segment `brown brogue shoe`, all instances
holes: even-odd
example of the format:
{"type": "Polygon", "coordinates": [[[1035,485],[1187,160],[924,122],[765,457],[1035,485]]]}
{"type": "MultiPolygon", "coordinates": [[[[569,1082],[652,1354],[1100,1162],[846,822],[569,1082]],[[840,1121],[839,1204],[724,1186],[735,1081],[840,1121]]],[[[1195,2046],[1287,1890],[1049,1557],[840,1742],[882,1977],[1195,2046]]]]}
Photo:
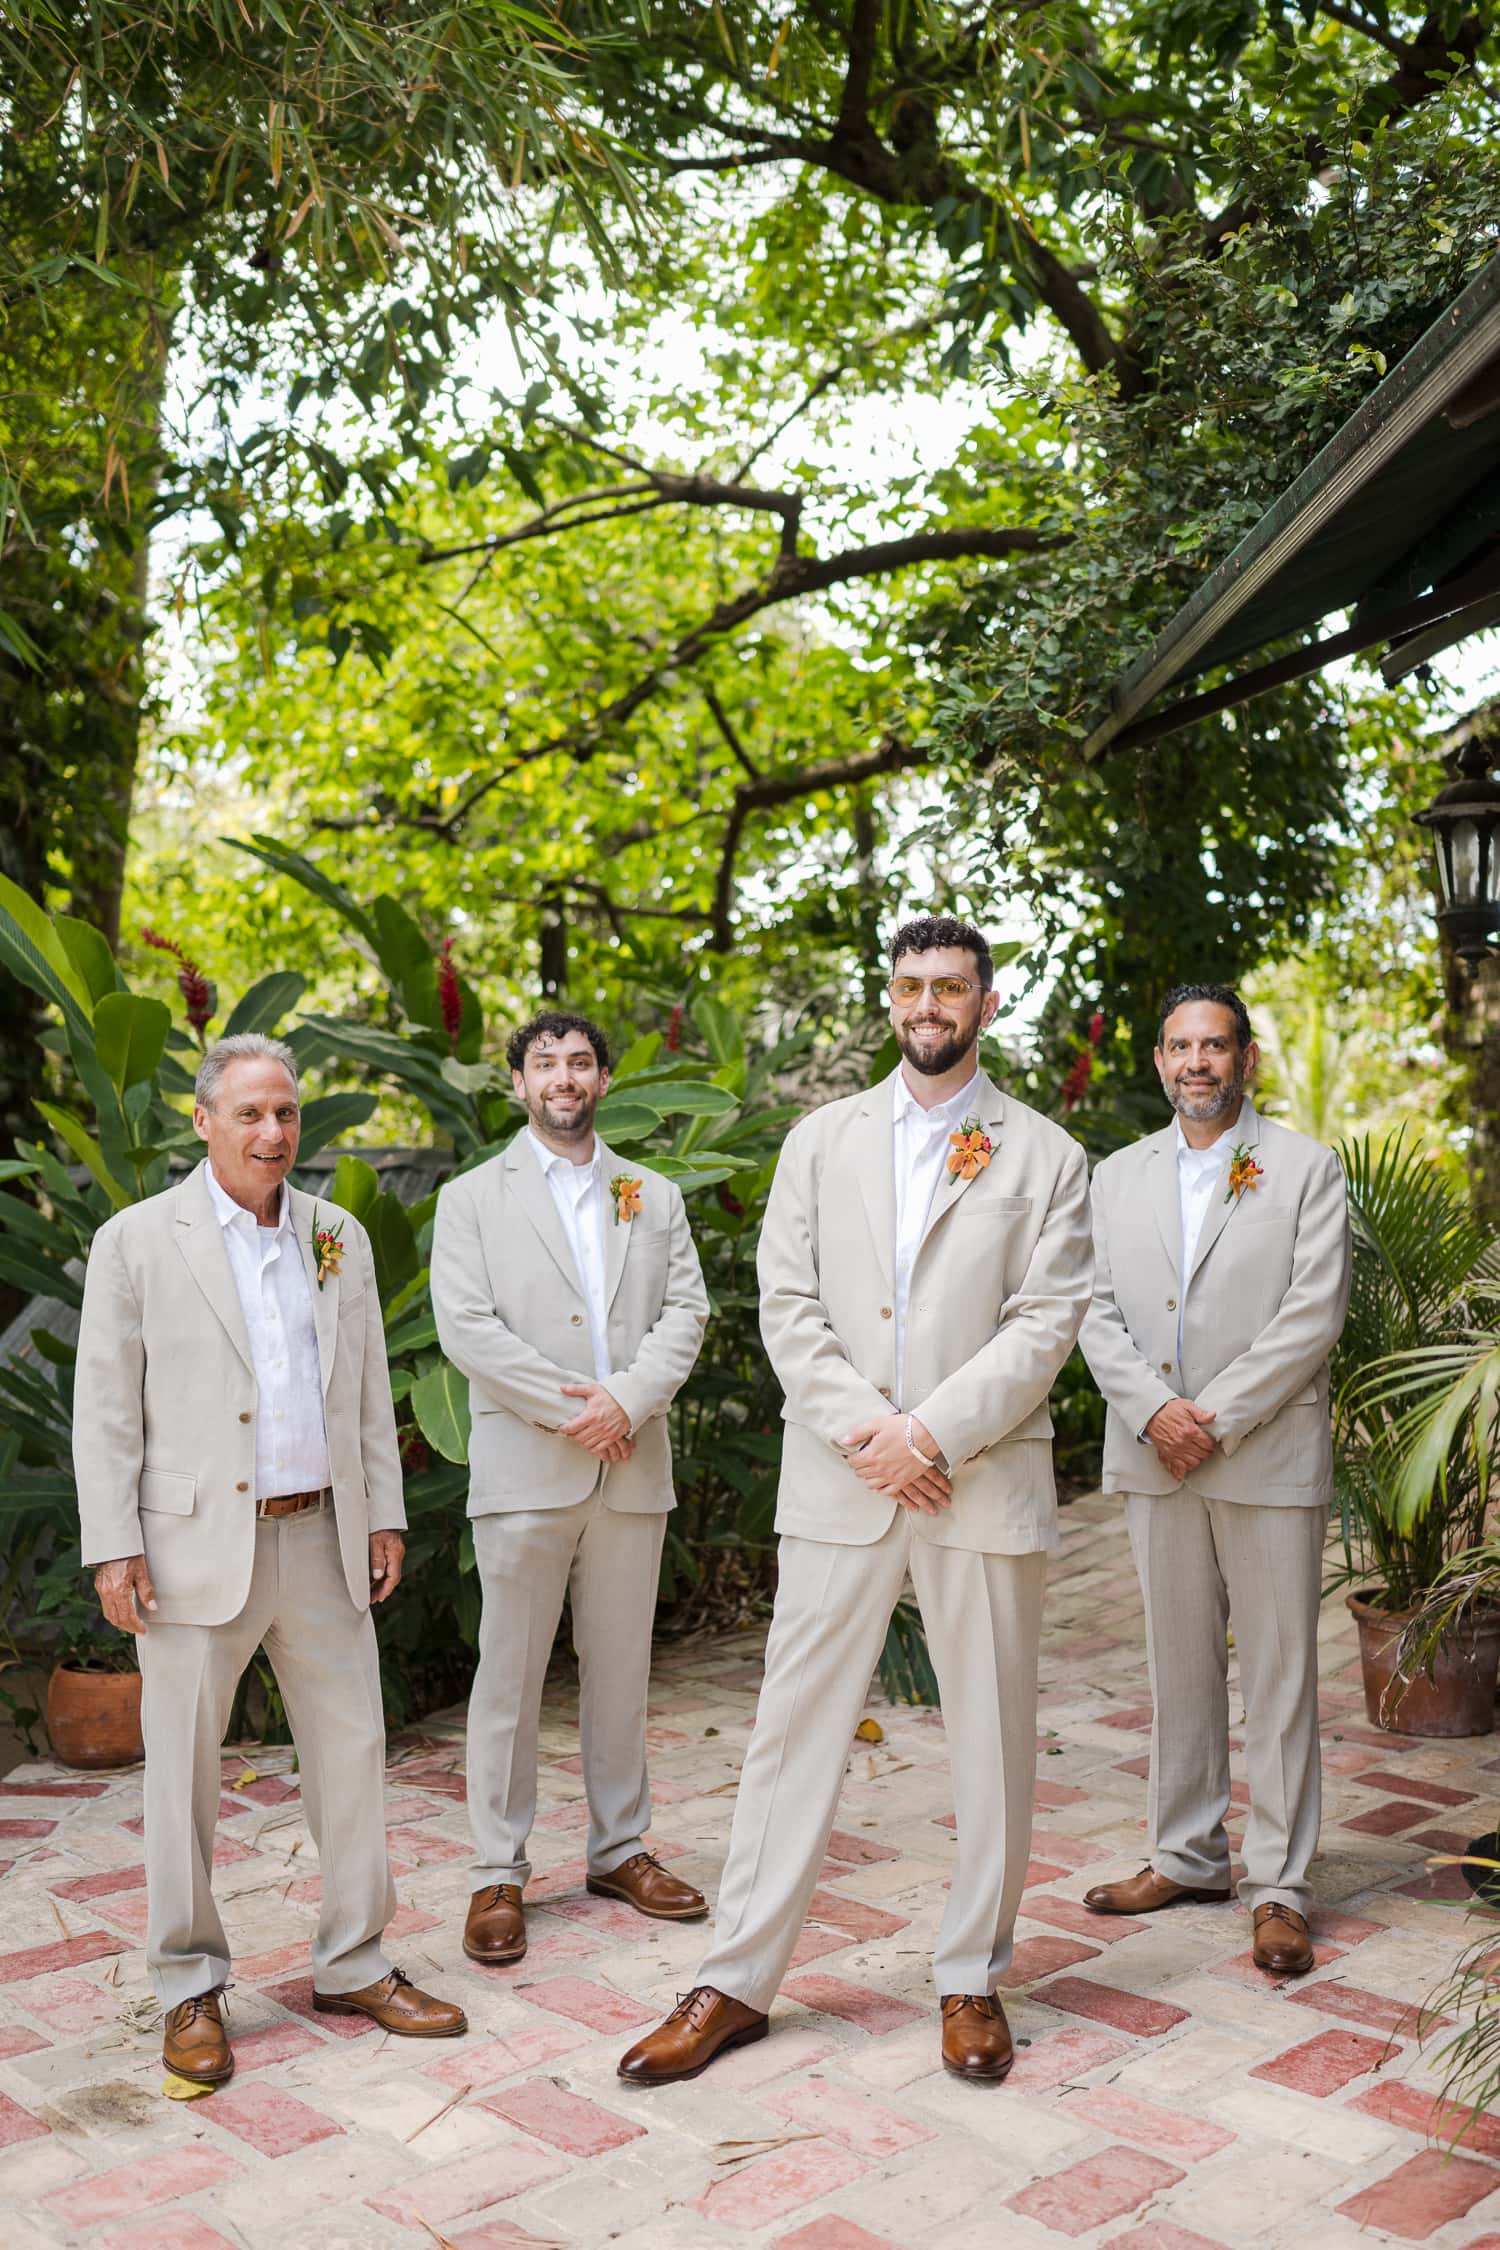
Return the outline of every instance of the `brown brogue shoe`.
{"type": "Polygon", "coordinates": [[[941,1997],[942,2032],[941,2051],[944,2068],[956,2076],[979,2082],[997,2082],[1007,2077],[1014,2060],[1012,2041],[1002,2005],[997,1995],[952,1995],[941,1997]]]}
{"type": "Polygon", "coordinates": [[[468,2030],[467,2017],[459,2006],[439,2000],[415,1987],[401,1971],[394,1968],[376,1984],[350,1993],[330,1995],[313,1992],[313,2009],[326,2014],[365,2014],[389,2033],[424,2038],[456,2036],[468,2030]]]}
{"type": "Polygon", "coordinates": [[[1201,1889],[1183,1885],[1159,1873],[1148,1864],[1132,1877],[1095,1886],[1084,1894],[1083,1904],[1092,1911],[1125,1915],[1147,1914],[1178,1904],[1220,1903],[1230,1897],[1230,1888],[1201,1889]]]}
{"type": "Polygon", "coordinates": [[[665,2022],[630,2049],[617,2065],[620,2078],[645,2087],[697,2078],[719,2053],[763,2039],[768,2029],[768,2016],[707,1986],[696,1988],[683,1997],[665,2022]]]}
{"type": "Polygon", "coordinates": [[[1257,1967],[1274,1974],[1296,1976],[1305,1974],[1315,1966],[1315,1954],[1307,1922],[1301,1913],[1277,1900],[1253,1908],[1253,1958],[1257,1967]]]}
{"type": "Polygon", "coordinates": [[[167,2010],[164,2017],[163,2065],[179,2078],[201,2085],[221,2085],[233,2074],[234,2060],[222,2020],[221,1987],[193,1997],[167,2010]]]}
{"type": "Polygon", "coordinates": [[[488,1964],[504,1964],[519,1960],[526,1953],[527,1937],[520,1886],[512,1883],[489,1885],[471,1894],[462,1942],[465,1954],[471,1959],[488,1964]]]}
{"type": "Polygon", "coordinates": [[[706,1899],[698,1890],[666,1871],[650,1852],[641,1851],[603,1876],[587,1875],[586,1888],[590,1894],[623,1900],[646,1917],[686,1922],[701,1919],[709,1912],[706,1899]]]}

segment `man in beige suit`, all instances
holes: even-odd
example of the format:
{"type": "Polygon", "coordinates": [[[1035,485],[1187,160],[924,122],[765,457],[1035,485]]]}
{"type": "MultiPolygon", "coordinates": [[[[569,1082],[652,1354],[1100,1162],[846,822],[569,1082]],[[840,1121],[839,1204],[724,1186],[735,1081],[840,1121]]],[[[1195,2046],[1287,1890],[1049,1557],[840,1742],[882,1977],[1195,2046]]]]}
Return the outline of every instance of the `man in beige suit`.
{"type": "Polygon", "coordinates": [[[911,1572],[939,1682],[957,1818],[958,1858],[934,1958],[945,2066],[976,2081],[1002,2079],[1013,2056],[996,1984],[1009,1960],[1028,1853],[1034,1774],[1037,1647],[1047,1552],[1057,1541],[1047,1393],[1076,1338],[1092,1277],[1085,1156],[1066,1132],[998,1089],[976,1065],[977,1037],[998,1006],[988,945],[969,924],[929,915],[900,929],[891,943],[890,1011],[902,1063],[879,1087],[813,1112],[787,1136],[764,1223],[759,1261],[764,1344],[785,1392],[778,1589],[754,1734],[744,1763],[712,1946],[688,1998],[620,2062],[620,2075],[643,2085],[696,2076],[721,2050],[759,2038],[801,1929],[832,1826],[851,1741],[907,1570],[911,1572]]]}
{"type": "Polygon", "coordinates": [[[440,1194],[431,1260],[433,1305],[444,1353],[469,1378],[472,1415],[469,1506],[482,1589],[481,1655],[468,1715],[468,1803],[479,1856],[463,1941],[470,1958],[495,1964],[518,1960],[525,1951],[526,1846],[536,1808],[538,1727],[544,1678],[566,1592],[579,1664],[581,1751],[589,1812],[587,1888],[659,1919],[697,1919],[708,1911],[702,1894],[661,1867],[643,1843],[650,1816],[645,1731],[652,1626],[667,1515],[674,1503],[667,1411],[697,1359],[709,1306],[680,1191],[665,1177],[610,1150],[594,1131],[594,1112],[609,1083],[607,1042],[587,1018],[550,1011],[514,1033],[507,1055],[529,1121],[501,1155],[453,1180],[440,1194]]]}
{"type": "Polygon", "coordinates": [[[88,1263],[76,1372],[74,1446],[84,1564],[92,1564],[105,1615],[137,1638],[143,1686],[148,1967],[165,2012],[164,2062],[180,2076],[217,2085],[234,2069],[220,2008],[230,1954],[210,1888],[222,1740],[237,1682],[262,1642],[287,1705],[323,1887],[312,1952],[316,2009],[371,2017],[388,2031],[439,2037],[465,2030],[463,2011],[418,1992],[383,1956],[380,1936],[395,1909],[383,1820],[384,1729],[371,1600],[385,1600],[401,1578],[404,1508],[380,1310],[368,1240],[354,1218],[287,1185],[300,1131],[296,1060],[285,1045],[248,1033],[221,1040],[199,1066],[194,1124],[208,1157],[182,1185],[117,1214],[95,1236],[88,1263]]]}
{"type": "Polygon", "coordinates": [[[1099,1912],[1138,1914],[1174,1904],[1229,1896],[1227,1630],[1232,1617],[1245,1709],[1250,1799],[1240,1897],[1252,1910],[1254,1960],[1268,1972],[1302,1974],[1314,1964],[1306,1912],[1320,1807],[1316,1645],[1322,1556],[1332,1484],[1328,1359],[1343,1327],[1350,1284],[1350,1238],[1343,1173],[1332,1151],[1259,1115],[1245,1091],[1259,1057],[1243,1002],[1230,989],[1204,984],[1177,986],[1163,1001],[1156,1065],[1176,1123],[1100,1163],[1093,1184],[1096,1278],[1082,1346],[1108,1407],[1103,1484],[1122,1494],[1144,1599],[1154,1711],[1148,1808],[1152,1859],[1136,1876],[1091,1889],[1085,1902],[1099,1912]]]}

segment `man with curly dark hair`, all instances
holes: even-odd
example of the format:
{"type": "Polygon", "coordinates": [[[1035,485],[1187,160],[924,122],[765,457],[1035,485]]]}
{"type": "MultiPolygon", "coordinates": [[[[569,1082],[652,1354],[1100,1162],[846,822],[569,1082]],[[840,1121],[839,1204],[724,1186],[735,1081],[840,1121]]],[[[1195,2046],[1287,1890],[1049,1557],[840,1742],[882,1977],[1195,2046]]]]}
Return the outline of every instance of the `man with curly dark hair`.
{"type": "Polygon", "coordinates": [[[934,1956],[943,2067],[970,2081],[998,2083],[1012,2067],[1011,2041],[997,1986],[1010,1959],[1028,1857],[1034,1778],[1038,1640],[1047,1551],[1058,1541],[1047,1395],[1086,1310],[1092,1270],[1084,1151],[1066,1132],[999,1089],[978,1065],[977,1040],[998,1009],[990,950],[979,931],[948,916],[923,916],[895,933],[887,993],[901,1064],[879,1087],[814,1111],[787,1135],[763,1226],[759,1262],[762,1338],[785,1393],[778,1587],[755,1729],[742,1772],[711,1950],[679,2008],[621,2059],[620,2075],[647,2086],[695,2076],[722,2051],[763,2037],[823,1863],[852,1739],[894,1607],[910,1570],[940,1686],[959,1852],[934,1956]]]}

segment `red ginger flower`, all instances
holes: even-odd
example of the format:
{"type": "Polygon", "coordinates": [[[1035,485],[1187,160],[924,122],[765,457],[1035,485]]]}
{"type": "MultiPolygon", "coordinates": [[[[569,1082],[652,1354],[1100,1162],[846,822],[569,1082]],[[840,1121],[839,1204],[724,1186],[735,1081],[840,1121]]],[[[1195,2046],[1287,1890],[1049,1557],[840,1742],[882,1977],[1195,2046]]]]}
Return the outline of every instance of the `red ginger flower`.
{"type": "Polygon", "coordinates": [[[1079,1051],[1064,1077],[1061,1087],[1061,1107],[1064,1116],[1083,1099],[1092,1080],[1095,1054],[1101,1045],[1105,1026],[1103,1011],[1096,1010],[1090,1017],[1087,1029],[1088,1046],[1079,1051]]]}
{"type": "Polygon", "coordinates": [[[681,1028],[683,1009],[681,1005],[674,1005],[671,1011],[668,1028],[665,1038],[665,1046],[669,1052],[678,1052],[681,1046],[681,1028]]]}
{"type": "Polygon", "coordinates": [[[1086,1049],[1080,1051],[1069,1068],[1062,1082],[1061,1093],[1061,1105],[1064,1115],[1071,1111],[1085,1095],[1092,1077],[1093,1069],[1093,1054],[1086,1049]]]}
{"type": "Polygon", "coordinates": [[[181,946],[147,927],[143,927],[141,933],[142,942],[173,957],[178,962],[177,983],[185,1001],[187,1023],[200,1037],[217,1010],[216,989],[181,946]]]}
{"type": "Polygon", "coordinates": [[[438,995],[443,1024],[449,1038],[451,1047],[456,1051],[462,1021],[462,1000],[457,969],[452,957],[454,938],[450,935],[443,943],[438,964],[438,995]]]}

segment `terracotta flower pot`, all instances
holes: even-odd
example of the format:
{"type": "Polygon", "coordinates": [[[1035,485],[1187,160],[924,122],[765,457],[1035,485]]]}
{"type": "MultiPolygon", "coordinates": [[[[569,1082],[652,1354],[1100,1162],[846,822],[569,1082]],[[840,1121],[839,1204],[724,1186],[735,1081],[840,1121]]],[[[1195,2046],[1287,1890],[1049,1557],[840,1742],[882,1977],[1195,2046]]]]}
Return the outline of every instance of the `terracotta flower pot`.
{"type": "Polygon", "coordinates": [[[1439,1645],[1431,1677],[1422,1669],[1408,1680],[1396,1676],[1397,1649],[1402,1631],[1415,1610],[1393,1611],[1380,1605],[1375,1589],[1346,1595],[1346,1603],[1358,1625],[1367,1715],[1371,1724],[1386,1731],[1421,1737],[1468,1737],[1493,1732],[1497,1673],[1500,1669],[1500,1612],[1484,1611],[1439,1645]]]}
{"type": "Polygon", "coordinates": [[[66,1766],[85,1769],[113,1768],[138,1762],[145,1757],[141,1723],[141,1674],[137,1671],[78,1670],[59,1663],[49,1678],[46,1702],[46,1728],[54,1755],[66,1766]]]}

